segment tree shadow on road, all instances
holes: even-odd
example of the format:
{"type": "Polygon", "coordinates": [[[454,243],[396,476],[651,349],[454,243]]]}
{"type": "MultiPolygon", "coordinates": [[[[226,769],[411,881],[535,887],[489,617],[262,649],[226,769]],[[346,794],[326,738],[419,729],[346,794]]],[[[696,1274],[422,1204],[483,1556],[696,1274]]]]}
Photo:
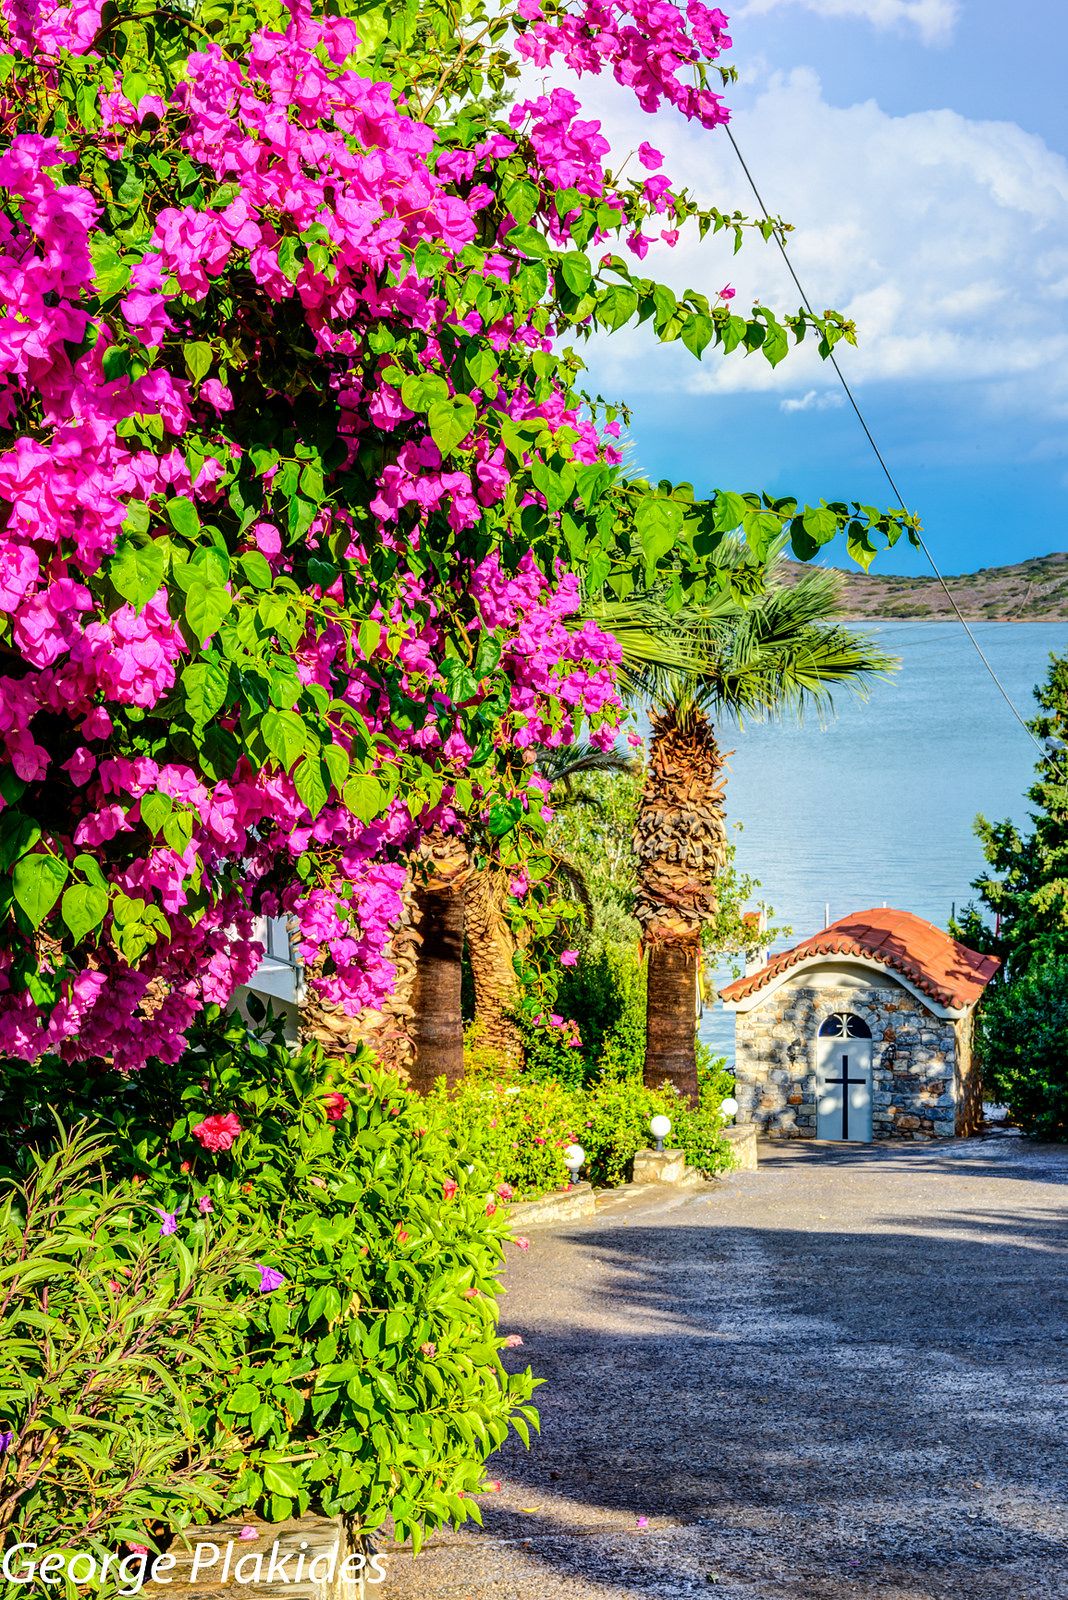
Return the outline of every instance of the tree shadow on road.
{"type": "Polygon", "coordinates": [[[1044,1600],[1060,1593],[1067,1562],[1063,1415],[1068,1391],[1065,1355],[1067,1219],[1038,1211],[920,1216],[904,1228],[899,1215],[866,1231],[700,1225],[698,1210],[673,1223],[600,1224],[555,1237],[554,1246],[593,1278],[574,1326],[566,1326],[551,1300],[522,1290],[505,1302],[508,1325],[524,1335],[523,1356],[542,1377],[543,1435],[529,1455],[510,1445],[493,1470],[509,1481],[509,1505],[485,1502],[486,1537],[525,1541],[555,1579],[545,1594],[567,1594],[567,1577],[595,1555],[606,1590],[662,1596],[700,1592],[703,1566],[751,1578],[776,1595],[914,1597],[920,1600],[1044,1600]],[[637,1517],[650,1518],[650,1534],[637,1532],[637,1517]]]}

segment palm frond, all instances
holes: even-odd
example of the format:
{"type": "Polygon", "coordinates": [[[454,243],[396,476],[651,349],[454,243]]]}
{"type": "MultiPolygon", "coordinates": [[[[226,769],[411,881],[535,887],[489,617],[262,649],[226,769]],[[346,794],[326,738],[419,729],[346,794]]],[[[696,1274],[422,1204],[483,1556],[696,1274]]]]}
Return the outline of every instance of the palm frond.
{"type": "Polygon", "coordinates": [[[584,919],[588,928],[593,927],[594,917],[594,905],[586,879],[581,869],[571,858],[557,852],[548,852],[552,863],[547,879],[551,884],[555,879],[564,883],[574,899],[578,901],[583,911],[584,919]]]}
{"type": "Polygon", "coordinates": [[[617,638],[623,650],[620,684],[628,698],[650,706],[730,716],[739,722],[788,714],[800,716],[809,705],[823,714],[831,710],[837,690],[865,696],[874,680],[895,670],[901,663],[882,649],[873,637],[844,625],[839,619],[841,576],[824,568],[807,571],[792,585],[781,581],[781,540],[762,569],[738,540],[724,540],[716,553],[719,565],[735,572],[750,566],[758,579],[754,592],[740,598],[735,591],[670,612],[661,593],[637,593],[626,600],[596,605],[584,613],[617,638]]]}
{"type": "Polygon", "coordinates": [[[552,748],[547,747],[539,748],[536,763],[538,772],[556,789],[561,788],[566,794],[573,789],[575,780],[582,775],[601,772],[628,773],[637,770],[637,763],[633,757],[614,750],[604,751],[583,741],[575,744],[552,748]]]}

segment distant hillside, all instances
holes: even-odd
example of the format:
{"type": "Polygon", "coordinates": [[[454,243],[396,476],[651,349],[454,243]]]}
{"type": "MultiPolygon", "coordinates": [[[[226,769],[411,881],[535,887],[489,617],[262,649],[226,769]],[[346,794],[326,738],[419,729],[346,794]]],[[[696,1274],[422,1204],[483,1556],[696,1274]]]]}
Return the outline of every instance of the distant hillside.
{"type": "MultiPolygon", "coordinates": [[[[1068,552],[1056,552],[1040,558],[945,578],[962,613],[969,620],[1028,621],[1068,621],[1068,552]]],[[[866,574],[856,569],[844,573],[845,616],[850,619],[871,618],[953,619],[954,612],[937,578],[880,575],[876,572],[866,574]]],[[[806,569],[805,565],[788,561],[788,581],[806,569]]]]}

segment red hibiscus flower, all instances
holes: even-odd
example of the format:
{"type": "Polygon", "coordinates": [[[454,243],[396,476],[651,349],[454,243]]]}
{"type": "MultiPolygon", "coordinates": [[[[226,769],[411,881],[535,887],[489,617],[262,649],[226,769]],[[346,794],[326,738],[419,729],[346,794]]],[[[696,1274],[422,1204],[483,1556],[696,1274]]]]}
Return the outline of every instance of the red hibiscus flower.
{"type": "Polygon", "coordinates": [[[213,1152],[228,1151],[242,1131],[242,1126],[236,1114],[231,1112],[224,1114],[212,1114],[191,1130],[192,1136],[199,1140],[205,1150],[213,1152]]]}

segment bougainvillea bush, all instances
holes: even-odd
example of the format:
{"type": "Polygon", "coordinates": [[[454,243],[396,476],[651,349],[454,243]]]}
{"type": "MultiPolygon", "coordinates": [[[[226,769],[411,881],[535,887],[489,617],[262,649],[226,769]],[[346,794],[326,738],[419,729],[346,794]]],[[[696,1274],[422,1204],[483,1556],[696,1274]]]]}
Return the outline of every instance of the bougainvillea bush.
{"type": "MultiPolygon", "coordinates": [[[[395,1535],[420,1544],[426,1530],[480,1516],[475,1496],[485,1485],[485,1461],[513,1429],[527,1441],[537,1421],[530,1370],[506,1371],[499,1352],[522,1341],[498,1333],[497,1297],[508,1232],[506,1202],[481,1151],[463,1138],[456,1124],[361,1055],[327,1065],[314,1047],[294,1055],[269,1023],[257,1038],[241,1020],[208,1010],[177,1067],[150,1065],[134,1075],[105,1072],[73,1092],[77,1107],[90,1106],[111,1147],[108,1165],[153,1220],[162,1256],[188,1248],[196,1262],[218,1234],[241,1239],[248,1264],[230,1285],[243,1330],[209,1381],[191,1370],[199,1434],[214,1466],[224,1512],[278,1519],[310,1509],[345,1514],[367,1534],[391,1518],[395,1535]]],[[[14,1071],[10,1105],[18,1126],[0,1138],[0,1166],[18,1167],[47,1135],[58,1064],[14,1071]]],[[[173,1517],[163,1502],[147,1535],[160,1536],[173,1517]]],[[[95,1497],[91,1489],[78,1500],[81,1516],[95,1497]]],[[[0,1430],[7,1423],[0,1388],[0,1430]]],[[[139,1501],[127,1515],[147,1514],[139,1501]]]]}
{"type": "Polygon", "coordinates": [[[330,6],[140,0],[3,0],[6,52],[0,60],[0,1048],[15,1058],[110,1059],[123,1069],[179,1058],[198,1010],[227,1000],[258,962],[254,915],[289,913],[326,996],[355,1014],[389,990],[388,928],[399,911],[400,861],[432,827],[463,827],[519,862],[544,824],[529,749],[570,739],[581,721],[595,742],[614,739],[616,645],[578,611],[583,601],[652,581],[699,599],[710,586],[706,557],[726,531],[742,526],[757,557],[784,525],[803,556],[844,528],[862,559],[905,524],[873,510],[650,485],[625,476],[615,416],[583,400],[575,339],[636,320],[692,351],[759,352],[774,364],[810,329],[825,352],[852,329],[838,316],[736,314],[725,297],[677,296],[639,271],[649,248],[668,249],[685,226],[741,234],[744,225],[678,190],[647,142],[627,170],[569,90],[528,95],[516,81],[522,63],[612,75],[646,109],[714,128],[726,118],[717,59],[729,42],[719,10],[655,0],[330,6]]]}

